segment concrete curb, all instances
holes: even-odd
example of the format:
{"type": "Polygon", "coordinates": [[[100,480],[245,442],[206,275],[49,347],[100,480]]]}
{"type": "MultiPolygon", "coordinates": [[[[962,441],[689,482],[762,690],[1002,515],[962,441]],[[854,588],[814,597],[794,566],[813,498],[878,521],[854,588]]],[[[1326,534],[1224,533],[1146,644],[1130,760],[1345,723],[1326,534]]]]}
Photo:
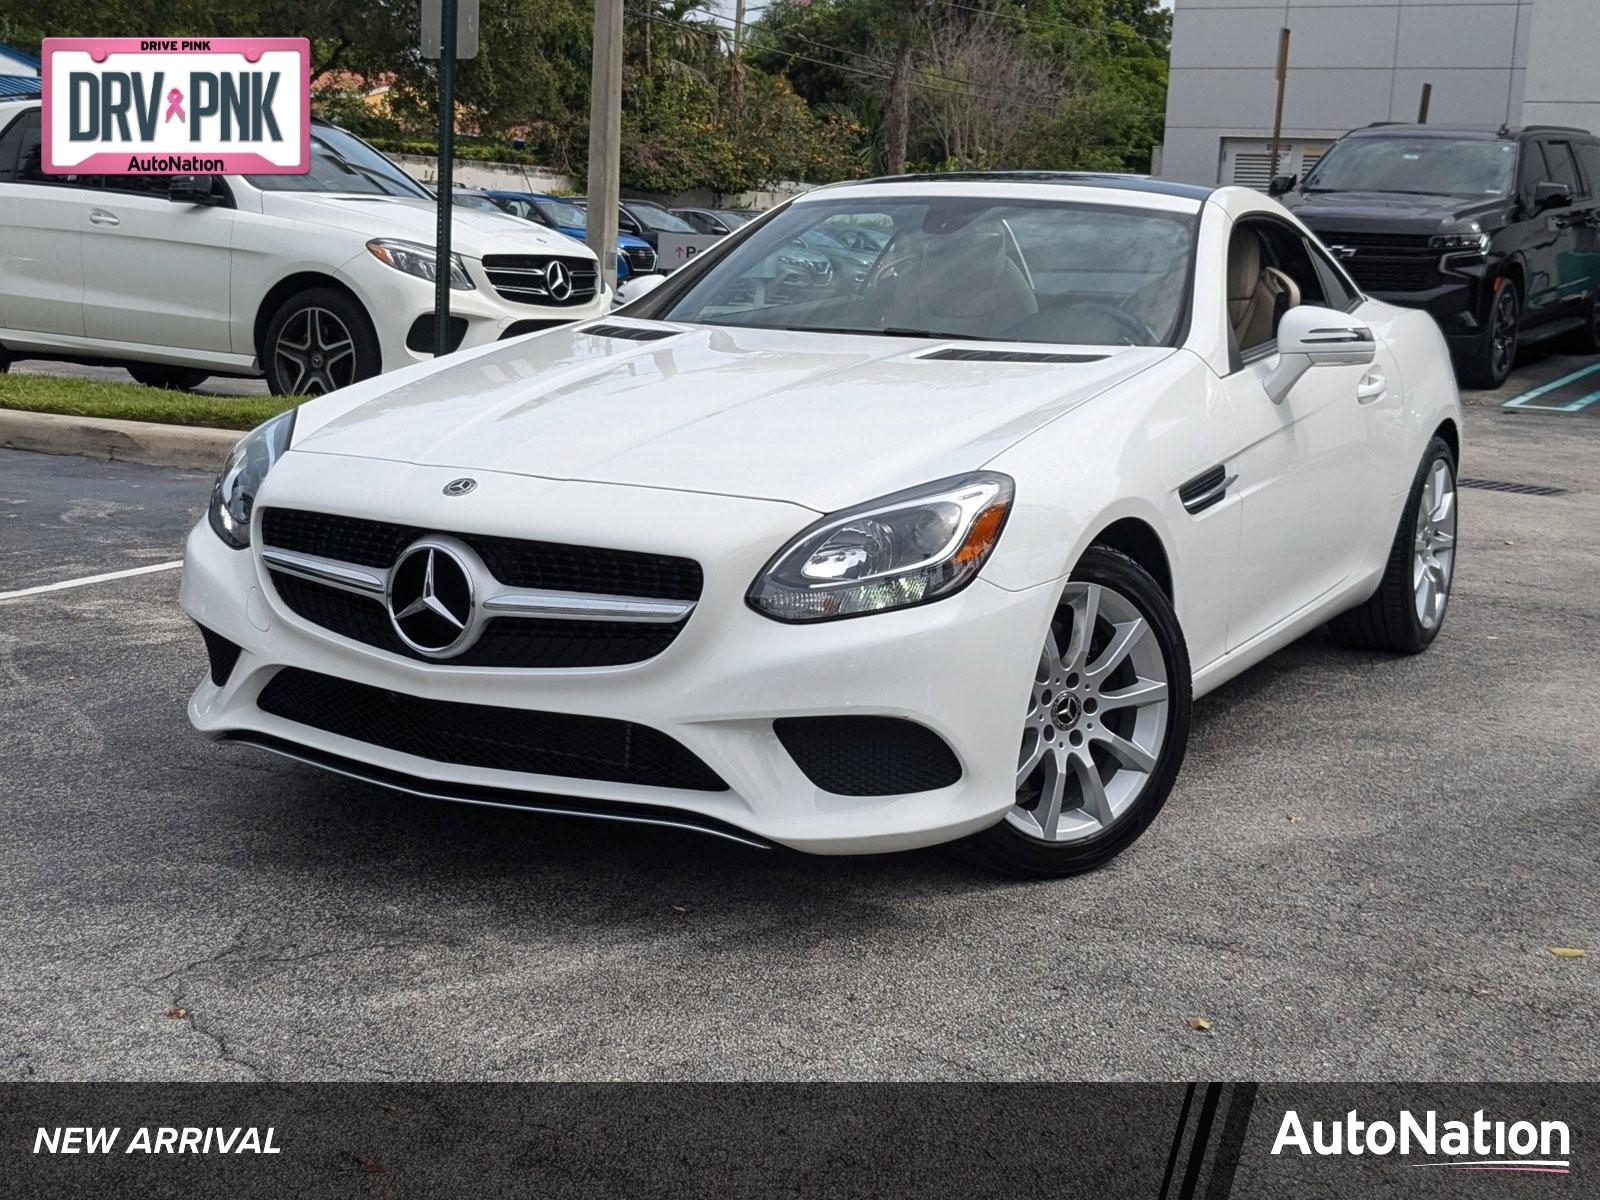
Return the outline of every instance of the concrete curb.
{"type": "Polygon", "coordinates": [[[53,454],[70,455],[172,467],[217,470],[244,431],[59,415],[0,409],[0,447],[53,454]]]}

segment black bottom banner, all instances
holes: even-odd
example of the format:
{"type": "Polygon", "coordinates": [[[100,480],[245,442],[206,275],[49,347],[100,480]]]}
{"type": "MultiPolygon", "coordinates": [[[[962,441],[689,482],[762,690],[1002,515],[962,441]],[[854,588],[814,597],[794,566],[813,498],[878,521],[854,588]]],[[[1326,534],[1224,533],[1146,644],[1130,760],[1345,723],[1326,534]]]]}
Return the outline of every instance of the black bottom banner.
{"type": "Polygon", "coordinates": [[[590,1197],[1136,1197],[1149,1199],[1600,1196],[1600,1085],[1278,1085],[1202,1084],[437,1084],[0,1085],[0,1194],[21,1196],[590,1197]]]}

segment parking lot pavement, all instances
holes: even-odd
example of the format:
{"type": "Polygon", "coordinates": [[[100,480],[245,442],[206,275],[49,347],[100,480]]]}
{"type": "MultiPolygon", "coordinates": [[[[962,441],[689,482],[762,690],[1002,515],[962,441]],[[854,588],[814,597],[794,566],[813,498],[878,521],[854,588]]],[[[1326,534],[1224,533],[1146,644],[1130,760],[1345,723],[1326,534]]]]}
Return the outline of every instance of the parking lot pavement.
{"type": "MultiPolygon", "coordinates": [[[[1466,475],[1568,488],[1558,497],[1463,491],[1460,575],[1444,635],[1415,660],[1347,652],[1311,636],[1198,704],[1188,761],[1170,803],[1145,838],[1107,870],[1069,881],[1019,884],[990,877],[933,852],[851,860],[763,854],[705,838],[427,803],[355,784],[191,734],[183,705],[203,666],[198,637],[176,607],[176,571],[0,602],[0,776],[0,1077],[16,1079],[927,1078],[1594,1079],[1600,1072],[1599,752],[1600,430],[1590,418],[1513,415],[1480,395],[1468,410],[1466,475]],[[1555,958],[1552,946],[1588,947],[1587,959],[1555,958]]],[[[204,503],[206,480],[193,475],[10,453],[0,459],[0,590],[178,555],[181,530],[204,503]]]]}

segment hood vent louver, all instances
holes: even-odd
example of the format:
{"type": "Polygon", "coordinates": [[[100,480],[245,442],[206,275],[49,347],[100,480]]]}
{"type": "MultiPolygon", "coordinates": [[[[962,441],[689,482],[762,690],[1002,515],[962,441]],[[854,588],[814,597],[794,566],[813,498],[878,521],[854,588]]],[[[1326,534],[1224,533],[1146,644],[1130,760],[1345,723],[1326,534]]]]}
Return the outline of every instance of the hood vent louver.
{"type": "Polygon", "coordinates": [[[579,332],[597,336],[639,341],[653,341],[678,336],[685,331],[673,329],[653,329],[603,323],[582,328],[579,332]]]}
{"type": "Polygon", "coordinates": [[[948,348],[919,356],[920,361],[954,361],[1076,364],[1100,361],[1109,356],[1101,354],[1085,354],[948,348]]]}

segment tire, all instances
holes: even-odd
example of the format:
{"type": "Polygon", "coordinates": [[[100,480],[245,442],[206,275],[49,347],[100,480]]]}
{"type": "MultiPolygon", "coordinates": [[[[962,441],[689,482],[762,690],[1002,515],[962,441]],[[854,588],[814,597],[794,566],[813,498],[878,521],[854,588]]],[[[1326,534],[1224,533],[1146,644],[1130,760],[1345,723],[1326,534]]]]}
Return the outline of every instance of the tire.
{"type": "Polygon", "coordinates": [[[1458,364],[1458,372],[1461,382],[1469,387],[1494,390],[1503,385],[1514,367],[1520,336],[1521,298],[1514,280],[1505,277],[1496,291],[1488,320],[1474,347],[1458,364]]]}
{"type": "Polygon", "coordinates": [[[332,288],[315,288],[295,295],[285,302],[269,321],[260,346],[262,370],[273,395],[321,395],[380,373],[381,359],[376,332],[362,306],[346,293],[332,288]]]}
{"type": "Polygon", "coordinates": [[[138,383],[152,387],[184,391],[192,389],[209,378],[209,373],[202,370],[157,364],[129,364],[126,368],[131,377],[138,383]]]}
{"type": "Polygon", "coordinates": [[[954,845],[960,855],[989,869],[1018,877],[1068,877],[1099,867],[1123,851],[1142,834],[1166,802],[1184,757],[1190,725],[1192,684],[1186,644],[1169,600],[1155,580],[1129,557],[1107,548],[1092,547],[1084,554],[1064,590],[1032,687],[1018,752],[1017,802],[996,824],[954,845]],[[1086,646],[1078,635],[1091,608],[1095,611],[1094,631],[1086,646]],[[1136,688],[1141,699],[1129,702],[1136,688]],[[1052,779],[1064,781],[1052,791],[1052,779]]]}
{"type": "Polygon", "coordinates": [[[1600,289],[1590,294],[1584,309],[1584,322],[1582,327],[1571,335],[1569,344],[1574,351],[1581,354],[1590,355],[1600,354],[1600,289]]]}
{"type": "Polygon", "coordinates": [[[1381,582],[1375,594],[1363,604],[1335,618],[1328,627],[1337,641],[1348,647],[1416,655],[1429,646],[1443,625],[1454,575],[1457,505],[1454,455],[1445,440],[1435,437],[1430,443],[1417,472],[1400,521],[1381,582]],[[1425,578],[1438,585],[1437,603],[1424,605],[1421,594],[1425,578]],[[1431,511],[1424,512],[1425,496],[1431,511]]]}

